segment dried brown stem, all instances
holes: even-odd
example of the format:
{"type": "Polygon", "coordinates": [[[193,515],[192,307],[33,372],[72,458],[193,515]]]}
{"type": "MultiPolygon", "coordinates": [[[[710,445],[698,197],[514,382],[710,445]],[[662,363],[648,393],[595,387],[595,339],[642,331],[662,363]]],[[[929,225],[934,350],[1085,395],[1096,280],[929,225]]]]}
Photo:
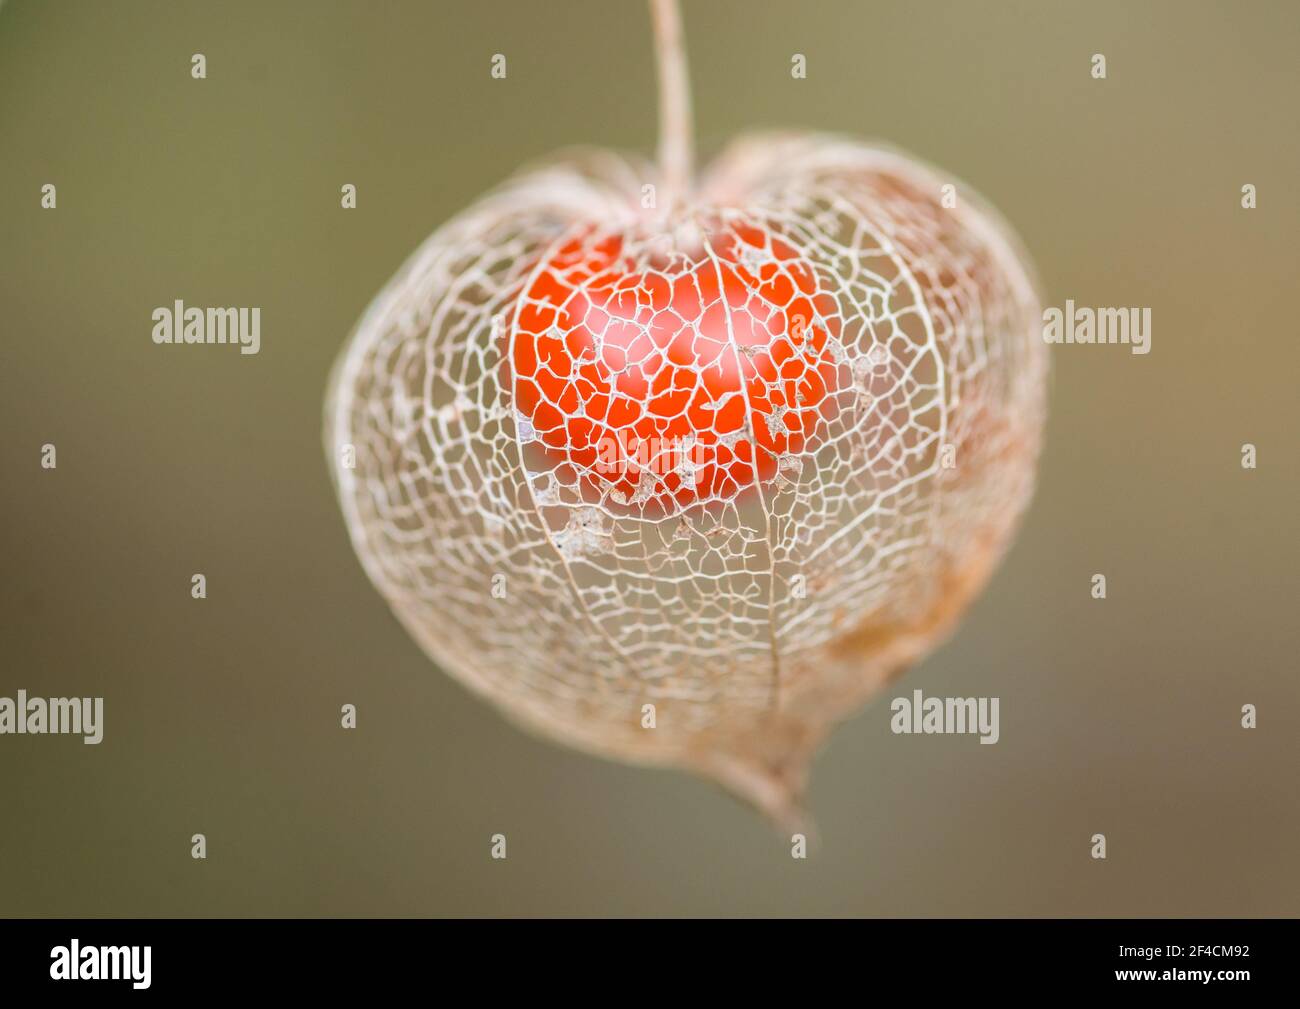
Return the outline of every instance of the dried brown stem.
{"type": "Polygon", "coordinates": [[[659,85],[659,147],[658,156],[661,178],[660,205],[668,214],[684,199],[690,188],[693,167],[691,103],[688,72],[678,0],[649,0],[654,29],[659,85]]]}

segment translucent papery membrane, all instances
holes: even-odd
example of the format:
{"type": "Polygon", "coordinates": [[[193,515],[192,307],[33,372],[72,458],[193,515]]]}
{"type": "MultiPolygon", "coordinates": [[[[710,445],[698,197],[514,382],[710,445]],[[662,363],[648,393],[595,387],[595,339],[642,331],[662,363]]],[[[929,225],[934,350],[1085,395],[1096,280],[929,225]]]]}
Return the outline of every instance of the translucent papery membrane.
{"type": "Polygon", "coordinates": [[[327,419],[327,450],[355,446],[355,468],[336,467],[338,488],[354,543],[370,576],[410,631],[441,666],[524,722],[566,742],[628,759],[683,764],[717,776],[778,816],[789,807],[811,751],[827,730],[939,639],[988,575],[1029,496],[1043,415],[1045,350],[1035,331],[1040,312],[1033,282],[1013,238],[972,193],[899,154],[833,138],[768,134],[738,141],[703,181],[697,198],[666,217],[650,196],[651,169],[604,153],[576,156],[524,174],[432,235],[369,309],[336,367],[327,419]],[[943,185],[955,184],[956,207],[942,205],[943,185]]]}

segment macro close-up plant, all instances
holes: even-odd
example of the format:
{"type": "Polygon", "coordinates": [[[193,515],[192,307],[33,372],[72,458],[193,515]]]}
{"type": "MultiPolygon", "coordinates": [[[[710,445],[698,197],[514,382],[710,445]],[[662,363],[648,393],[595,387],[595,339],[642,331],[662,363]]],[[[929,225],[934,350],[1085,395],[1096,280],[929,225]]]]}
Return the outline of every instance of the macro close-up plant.
{"type": "Polygon", "coordinates": [[[438,664],[531,729],[587,750],[635,761],[676,765],[716,779],[778,821],[797,823],[808,764],[829,729],[943,639],[995,566],[1031,493],[1044,416],[1046,348],[1038,334],[1042,306],[1024,252],[999,216],[963,183],[885,145],[795,130],[739,136],[704,171],[695,171],[685,48],[675,0],[653,0],[651,7],[661,87],[657,163],[595,149],[562,154],[523,172],[436,231],[371,305],[335,366],[324,439],[353,541],[369,575],[409,631],[438,664]]]}
{"type": "Polygon", "coordinates": [[[1299,3],[1275,0],[0,0],[0,530],[0,854],[0,975],[15,1006],[59,990],[364,995],[395,988],[429,958],[423,919],[866,918],[884,964],[960,997],[1100,989],[1151,981],[1253,989],[1287,979],[1275,923],[1300,912],[1300,714],[1294,504],[1300,496],[1294,309],[1299,3]]]}

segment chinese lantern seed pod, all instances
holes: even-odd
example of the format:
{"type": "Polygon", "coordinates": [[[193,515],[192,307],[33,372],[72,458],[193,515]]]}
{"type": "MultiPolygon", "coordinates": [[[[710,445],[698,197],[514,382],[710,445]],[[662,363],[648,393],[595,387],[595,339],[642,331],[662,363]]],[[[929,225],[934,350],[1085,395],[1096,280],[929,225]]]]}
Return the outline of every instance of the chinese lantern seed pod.
{"type": "Polygon", "coordinates": [[[1031,494],[1044,414],[1046,350],[1036,332],[1040,303],[1025,257],[1001,219],[964,185],[892,149],[838,137],[792,133],[740,137],[697,179],[690,172],[689,113],[675,8],[657,1],[663,137],[657,166],[604,151],[571,152],[522,173],[434,232],[370,306],[337,361],[326,410],[326,441],[347,526],[368,575],[415,639],[440,666],[524,725],[567,744],[629,761],[684,767],[719,781],[782,822],[796,818],[809,761],[829,730],[942,640],[995,567],[1031,494]],[[355,465],[341,463],[343,445],[355,447],[355,465]]]}

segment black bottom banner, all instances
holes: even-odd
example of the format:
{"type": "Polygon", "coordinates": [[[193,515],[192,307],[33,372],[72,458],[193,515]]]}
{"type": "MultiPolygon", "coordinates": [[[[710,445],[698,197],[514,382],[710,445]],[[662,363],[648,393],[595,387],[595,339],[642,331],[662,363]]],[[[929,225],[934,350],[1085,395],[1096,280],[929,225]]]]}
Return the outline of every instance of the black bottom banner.
{"type": "Polygon", "coordinates": [[[485,973],[485,998],[504,980],[539,990],[576,977],[604,982],[598,989],[611,994],[669,983],[679,992],[686,978],[700,976],[742,988],[768,984],[775,969],[791,980],[827,968],[910,990],[918,981],[927,995],[950,991],[971,995],[1112,990],[1236,993],[1290,992],[1295,986],[1293,961],[1286,953],[1294,928],[1288,920],[891,920],[837,921],[823,929],[801,924],[797,936],[780,929],[760,939],[761,923],[708,921],[709,935],[688,936],[697,923],[603,923],[596,941],[582,921],[547,922],[545,943],[532,922],[454,922],[415,920],[0,920],[0,969],[6,994],[53,995],[237,995],[256,992],[330,995],[399,993],[438,974],[485,973]]]}

